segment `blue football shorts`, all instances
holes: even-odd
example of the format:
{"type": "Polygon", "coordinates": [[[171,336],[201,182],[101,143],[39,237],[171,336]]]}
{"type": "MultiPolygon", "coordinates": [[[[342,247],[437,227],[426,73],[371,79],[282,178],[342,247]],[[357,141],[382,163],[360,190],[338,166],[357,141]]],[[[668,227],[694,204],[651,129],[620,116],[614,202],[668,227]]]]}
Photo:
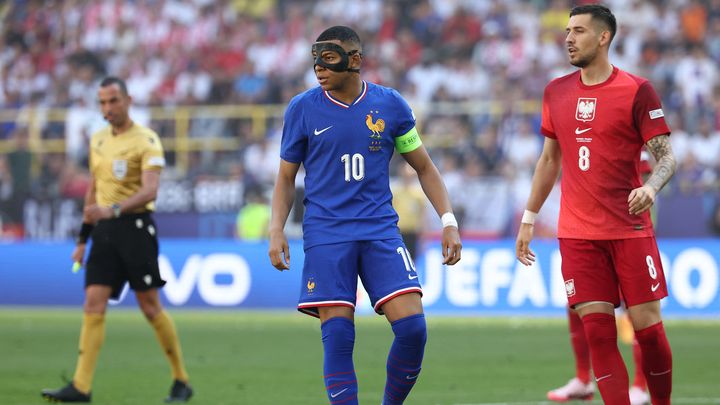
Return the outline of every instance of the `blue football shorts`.
{"type": "Polygon", "coordinates": [[[397,238],[388,240],[356,241],[314,246],[306,250],[298,310],[309,315],[319,317],[318,307],[343,306],[355,308],[357,297],[357,282],[359,277],[368,294],[374,309],[378,314],[382,315],[382,305],[395,297],[409,293],[422,293],[414,264],[402,239],[397,238]]]}

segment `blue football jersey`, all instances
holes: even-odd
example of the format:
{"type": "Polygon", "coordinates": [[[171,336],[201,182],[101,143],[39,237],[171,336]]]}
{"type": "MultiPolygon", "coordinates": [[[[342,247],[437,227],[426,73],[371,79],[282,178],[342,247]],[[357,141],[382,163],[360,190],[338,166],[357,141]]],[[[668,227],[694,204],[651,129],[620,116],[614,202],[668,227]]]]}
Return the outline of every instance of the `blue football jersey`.
{"type": "Polygon", "coordinates": [[[302,163],[305,168],[305,212],[303,224],[305,250],[316,245],[361,240],[379,240],[399,237],[397,225],[398,217],[392,206],[392,196],[389,185],[389,163],[394,151],[396,138],[415,131],[414,115],[405,100],[395,90],[363,81],[362,92],[352,104],[348,105],[334,98],[319,86],[293,97],[285,113],[280,155],[283,160],[294,163],[302,163]]]}

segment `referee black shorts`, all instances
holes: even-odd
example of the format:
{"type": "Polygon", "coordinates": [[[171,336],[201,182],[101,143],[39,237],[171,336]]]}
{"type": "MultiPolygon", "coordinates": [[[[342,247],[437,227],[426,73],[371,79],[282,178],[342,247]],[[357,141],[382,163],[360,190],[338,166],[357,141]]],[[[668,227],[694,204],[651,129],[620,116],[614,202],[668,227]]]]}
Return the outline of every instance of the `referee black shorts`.
{"type": "Polygon", "coordinates": [[[125,214],[118,218],[102,220],[98,222],[92,233],[92,243],[86,266],[85,286],[96,284],[111,286],[112,290],[111,298],[118,299],[125,282],[129,282],[132,289],[136,291],[143,291],[164,286],[165,282],[160,276],[158,261],[159,252],[156,225],[150,213],[125,214]]]}

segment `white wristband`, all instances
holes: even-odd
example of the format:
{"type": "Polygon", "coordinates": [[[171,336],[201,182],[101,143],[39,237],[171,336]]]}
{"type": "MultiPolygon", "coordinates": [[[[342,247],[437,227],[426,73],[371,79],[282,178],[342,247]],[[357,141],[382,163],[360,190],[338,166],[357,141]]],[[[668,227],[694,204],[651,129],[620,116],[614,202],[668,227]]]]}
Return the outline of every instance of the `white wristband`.
{"type": "Polygon", "coordinates": [[[521,221],[521,223],[527,224],[534,225],[536,217],[538,214],[535,212],[530,211],[526,209],[523,214],[521,221]]]}
{"type": "Polygon", "coordinates": [[[445,212],[441,217],[441,221],[443,226],[443,228],[451,226],[458,228],[458,223],[453,213],[449,212],[445,212]]]}

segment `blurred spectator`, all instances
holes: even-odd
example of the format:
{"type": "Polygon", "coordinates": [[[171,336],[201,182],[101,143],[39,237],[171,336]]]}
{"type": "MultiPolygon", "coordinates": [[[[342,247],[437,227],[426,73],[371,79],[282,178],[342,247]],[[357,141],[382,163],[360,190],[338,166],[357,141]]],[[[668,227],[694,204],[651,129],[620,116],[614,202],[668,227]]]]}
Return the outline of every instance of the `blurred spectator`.
{"type": "Polygon", "coordinates": [[[675,74],[675,82],[679,85],[683,100],[683,112],[685,116],[685,127],[690,132],[697,131],[696,122],[702,119],[712,119],[713,109],[713,92],[719,80],[718,76],[717,63],[709,59],[702,45],[694,45],[688,55],[682,58],[678,63],[675,74]]]}
{"type": "Polygon", "coordinates": [[[678,164],[673,183],[677,184],[681,193],[689,195],[695,195],[699,194],[703,191],[704,187],[703,175],[704,171],[702,167],[693,153],[688,153],[683,161],[678,164]]]}
{"type": "Polygon", "coordinates": [[[707,26],[707,10],[701,1],[697,0],[691,0],[680,10],[680,19],[683,36],[689,44],[701,44],[705,37],[707,26]]]}
{"type": "Polygon", "coordinates": [[[245,171],[249,177],[250,183],[265,187],[271,186],[274,182],[280,163],[278,158],[280,145],[275,141],[266,137],[258,141],[251,144],[244,152],[243,159],[245,171]]]}
{"type": "Polygon", "coordinates": [[[13,193],[13,181],[11,172],[8,165],[6,156],[0,154],[0,232],[1,230],[1,224],[9,222],[9,212],[11,208],[13,193]]]}
{"type": "Polygon", "coordinates": [[[49,154],[43,154],[41,162],[40,173],[33,183],[33,195],[40,200],[47,200],[59,198],[61,197],[59,180],[62,176],[66,162],[66,155],[58,153],[51,153],[49,154]]]}
{"type": "Polygon", "coordinates": [[[80,169],[75,162],[68,161],[64,164],[59,181],[59,193],[61,197],[83,201],[87,190],[90,184],[90,177],[88,173],[80,169]]]}
{"type": "Polygon", "coordinates": [[[521,120],[516,131],[507,135],[507,139],[505,148],[508,162],[514,166],[516,170],[522,171],[528,173],[533,173],[537,159],[542,149],[542,138],[539,134],[533,133],[529,120],[521,120]]]}
{"type": "Polygon", "coordinates": [[[565,0],[551,0],[548,8],[540,13],[540,23],[542,28],[552,31],[564,31],[567,24],[569,11],[569,2],[565,0]]]}
{"type": "Polygon", "coordinates": [[[9,167],[12,178],[13,209],[11,211],[11,218],[19,222],[22,220],[22,201],[28,197],[31,187],[31,166],[33,158],[29,148],[29,133],[27,127],[17,127],[13,134],[14,149],[7,154],[7,163],[9,167]]]}
{"type": "Polygon", "coordinates": [[[195,61],[190,61],[187,65],[187,69],[182,71],[178,76],[174,82],[175,86],[174,93],[177,101],[183,104],[195,104],[200,103],[208,98],[212,85],[212,76],[206,71],[201,68],[199,62],[195,61]]]}
{"type": "Polygon", "coordinates": [[[476,156],[470,158],[473,162],[477,157],[479,166],[480,173],[486,175],[494,175],[499,173],[500,167],[504,159],[504,155],[499,142],[498,125],[492,124],[478,137],[477,149],[470,154],[476,156]]]}
{"type": "MultiPolygon", "coordinates": [[[[480,39],[483,33],[483,28],[480,20],[478,16],[473,14],[463,6],[456,8],[454,14],[444,22],[440,38],[447,52],[447,56],[468,54],[480,39]]],[[[493,23],[496,31],[500,29],[497,23],[493,23]]]]}
{"type": "Polygon", "coordinates": [[[255,73],[254,65],[251,60],[246,60],[241,69],[240,73],[235,80],[234,84],[234,88],[236,95],[237,102],[241,104],[246,104],[261,103],[267,99],[269,95],[269,77],[255,73]]]}
{"type": "Polygon", "coordinates": [[[263,194],[262,188],[257,187],[247,188],[245,196],[246,203],[241,209],[238,214],[236,224],[237,238],[247,241],[258,241],[267,238],[270,216],[270,207],[263,194]]]}
{"type": "Polygon", "coordinates": [[[0,236],[13,239],[22,238],[24,233],[23,220],[23,206],[24,202],[30,194],[31,170],[32,156],[29,150],[28,131],[26,127],[17,127],[13,132],[13,149],[6,155],[0,157],[0,236]]]}

